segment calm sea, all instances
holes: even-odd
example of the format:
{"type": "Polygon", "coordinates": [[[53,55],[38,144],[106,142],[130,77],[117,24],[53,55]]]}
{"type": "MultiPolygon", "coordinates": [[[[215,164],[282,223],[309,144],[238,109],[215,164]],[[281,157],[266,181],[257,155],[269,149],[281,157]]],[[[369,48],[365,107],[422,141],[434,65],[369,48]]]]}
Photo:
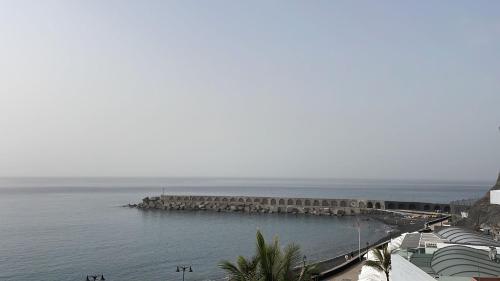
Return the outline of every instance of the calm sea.
{"type": "MultiPolygon", "coordinates": [[[[345,251],[357,248],[357,232],[354,218],[318,217],[295,215],[268,215],[202,212],[174,212],[144,211],[119,207],[130,202],[137,202],[145,196],[155,196],[161,194],[228,195],[282,196],[296,197],[353,198],[441,202],[482,196],[493,183],[487,182],[469,182],[465,183],[410,181],[245,179],[155,178],[64,178],[53,179],[41,178],[9,179],[0,179],[0,280],[29,281],[85,280],[85,274],[104,273],[107,280],[139,280],[143,281],[178,280],[182,277],[174,271],[177,264],[191,264],[194,272],[186,274],[186,280],[200,280],[217,279],[224,275],[216,266],[221,259],[233,259],[238,255],[251,255],[254,251],[255,231],[260,228],[268,239],[278,235],[283,244],[293,242],[300,244],[305,255],[312,261],[335,256],[345,251]]],[[[388,227],[374,221],[362,221],[362,242],[375,241],[385,235],[388,227]]]]}

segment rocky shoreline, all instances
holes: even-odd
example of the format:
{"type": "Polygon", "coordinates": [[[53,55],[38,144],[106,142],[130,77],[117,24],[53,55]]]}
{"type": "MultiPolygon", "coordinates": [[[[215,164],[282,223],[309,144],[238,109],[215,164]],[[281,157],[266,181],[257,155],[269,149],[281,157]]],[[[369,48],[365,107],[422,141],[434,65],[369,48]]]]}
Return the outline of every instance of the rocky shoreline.
{"type": "MultiPolygon", "coordinates": [[[[469,211],[469,216],[465,219],[458,221],[457,225],[463,226],[475,231],[484,231],[492,235],[494,239],[500,240],[500,205],[490,203],[490,192],[488,191],[482,198],[475,202],[469,211]]],[[[499,174],[496,183],[489,191],[500,190],[500,172],[499,174]]]]}

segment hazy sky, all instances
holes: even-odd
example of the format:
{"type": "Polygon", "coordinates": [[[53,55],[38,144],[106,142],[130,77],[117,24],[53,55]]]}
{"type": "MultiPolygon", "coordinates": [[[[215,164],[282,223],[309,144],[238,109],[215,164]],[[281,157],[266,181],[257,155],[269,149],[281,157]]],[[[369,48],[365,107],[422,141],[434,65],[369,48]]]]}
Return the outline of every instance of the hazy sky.
{"type": "Polygon", "coordinates": [[[0,1],[0,176],[150,176],[319,177],[495,180],[500,164],[500,1],[137,1],[16,1],[0,1]]]}

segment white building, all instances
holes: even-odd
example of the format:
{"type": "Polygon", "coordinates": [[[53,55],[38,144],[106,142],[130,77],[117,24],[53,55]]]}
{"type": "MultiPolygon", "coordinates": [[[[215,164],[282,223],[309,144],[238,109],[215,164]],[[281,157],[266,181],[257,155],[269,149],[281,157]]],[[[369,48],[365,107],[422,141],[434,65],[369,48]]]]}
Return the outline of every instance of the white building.
{"type": "Polygon", "coordinates": [[[494,190],[490,191],[490,204],[495,204],[500,205],[500,190],[494,190]]]}

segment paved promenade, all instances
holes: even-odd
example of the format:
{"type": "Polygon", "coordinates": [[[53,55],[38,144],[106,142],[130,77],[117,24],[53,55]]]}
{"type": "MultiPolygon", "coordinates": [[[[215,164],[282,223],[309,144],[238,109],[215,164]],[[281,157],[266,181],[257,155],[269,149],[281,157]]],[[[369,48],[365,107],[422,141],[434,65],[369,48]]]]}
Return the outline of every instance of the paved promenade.
{"type": "Polygon", "coordinates": [[[341,272],[333,275],[322,280],[331,281],[357,281],[363,265],[363,262],[358,262],[352,265],[351,265],[341,272]]]}

